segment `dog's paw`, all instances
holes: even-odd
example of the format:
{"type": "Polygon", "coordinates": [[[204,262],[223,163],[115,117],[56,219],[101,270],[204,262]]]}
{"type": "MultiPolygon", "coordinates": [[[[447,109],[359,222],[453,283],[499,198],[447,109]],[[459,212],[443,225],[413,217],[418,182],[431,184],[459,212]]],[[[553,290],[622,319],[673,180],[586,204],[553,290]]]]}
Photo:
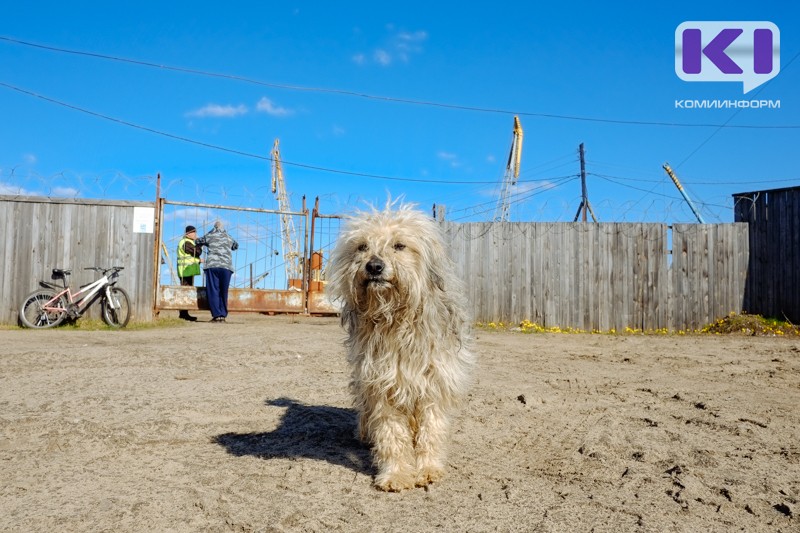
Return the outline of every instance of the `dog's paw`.
{"type": "Polygon", "coordinates": [[[389,492],[399,492],[406,489],[410,489],[415,487],[415,480],[414,476],[407,473],[401,473],[387,474],[383,473],[378,475],[375,480],[375,485],[378,489],[389,492]]]}
{"type": "Polygon", "coordinates": [[[428,466],[420,470],[417,476],[415,485],[418,487],[423,487],[441,480],[444,475],[444,471],[442,468],[434,466],[428,466]]]}

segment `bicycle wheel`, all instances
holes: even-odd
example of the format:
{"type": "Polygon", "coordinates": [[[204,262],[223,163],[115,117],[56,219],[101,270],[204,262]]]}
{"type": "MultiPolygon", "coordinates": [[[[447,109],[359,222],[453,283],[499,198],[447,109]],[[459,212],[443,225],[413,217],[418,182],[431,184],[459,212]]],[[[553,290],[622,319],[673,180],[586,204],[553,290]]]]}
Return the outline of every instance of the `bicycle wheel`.
{"type": "Polygon", "coordinates": [[[131,315],[131,309],[129,296],[124,289],[117,287],[112,287],[110,290],[112,301],[104,297],[102,301],[102,319],[109,326],[117,328],[125,327],[127,325],[131,315]]]}
{"type": "Polygon", "coordinates": [[[45,289],[35,291],[26,297],[20,309],[19,314],[20,321],[25,327],[42,329],[56,326],[62,323],[67,317],[66,302],[63,296],[53,301],[56,297],[58,293],[52,290],[45,289]],[[44,308],[47,303],[47,309],[44,308]]]}

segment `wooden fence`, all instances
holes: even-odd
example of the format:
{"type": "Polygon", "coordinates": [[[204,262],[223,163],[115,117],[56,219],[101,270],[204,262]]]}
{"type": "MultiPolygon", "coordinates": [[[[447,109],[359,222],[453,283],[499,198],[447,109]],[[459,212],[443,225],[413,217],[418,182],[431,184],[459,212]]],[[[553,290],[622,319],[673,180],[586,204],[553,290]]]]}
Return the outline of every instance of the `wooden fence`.
{"type": "Polygon", "coordinates": [[[781,319],[787,319],[796,324],[800,323],[800,187],[734,194],[734,211],[735,221],[749,224],[749,242],[751,253],[750,267],[745,291],[744,308],[751,312],[781,319]]]}
{"type": "MultiPolygon", "coordinates": [[[[441,223],[459,275],[465,280],[474,320],[514,323],[527,319],[545,326],[573,327],[585,330],[662,329],[682,330],[698,328],[730,312],[742,310],[748,271],[748,224],[701,225],[684,223],[670,228],[662,224],[512,223],[441,223]]],[[[135,320],[146,321],[153,319],[156,242],[152,227],[154,203],[0,196],[0,323],[17,323],[17,311],[23,297],[56,267],[73,269],[73,284],[85,284],[94,278],[83,267],[121,265],[125,267],[120,284],[131,295],[135,320]]],[[[339,225],[326,229],[320,223],[314,251],[327,258],[339,225]]]]}
{"type": "MultiPolygon", "coordinates": [[[[96,279],[96,272],[83,270],[87,267],[124,266],[118,285],[130,293],[132,309],[132,320],[147,321],[152,320],[153,292],[153,204],[145,202],[0,196],[0,302],[0,323],[17,323],[19,307],[25,295],[39,287],[38,280],[50,280],[52,268],[71,269],[70,283],[74,286],[83,285],[96,279]],[[149,215],[149,234],[147,224],[149,215]]],[[[89,316],[99,319],[99,306],[93,306],[89,316]]]]}
{"type": "Polygon", "coordinates": [[[741,311],[748,263],[747,225],[743,224],[677,224],[671,229],[662,224],[605,223],[601,224],[571,223],[443,223],[443,231],[459,275],[465,280],[475,321],[517,323],[526,319],[544,326],[570,327],[585,330],[661,329],[678,330],[696,329],[732,311],[741,311]],[[673,254],[668,249],[671,236],[673,254]]]}

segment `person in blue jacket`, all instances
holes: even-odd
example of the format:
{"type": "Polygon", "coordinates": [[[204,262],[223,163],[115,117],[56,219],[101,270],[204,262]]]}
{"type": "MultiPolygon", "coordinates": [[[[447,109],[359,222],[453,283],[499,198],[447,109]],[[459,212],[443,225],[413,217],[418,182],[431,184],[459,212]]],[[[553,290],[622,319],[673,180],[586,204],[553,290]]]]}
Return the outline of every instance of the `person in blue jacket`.
{"type": "Polygon", "coordinates": [[[212,230],[196,240],[196,246],[205,246],[208,252],[204,264],[204,268],[206,276],[206,294],[210,311],[212,315],[212,322],[219,323],[224,323],[228,314],[227,305],[228,293],[231,277],[234,271],[232,256],[232,252],[238,249],[238,242],[226,232],[221,221],[217,220],[212,230]]]}

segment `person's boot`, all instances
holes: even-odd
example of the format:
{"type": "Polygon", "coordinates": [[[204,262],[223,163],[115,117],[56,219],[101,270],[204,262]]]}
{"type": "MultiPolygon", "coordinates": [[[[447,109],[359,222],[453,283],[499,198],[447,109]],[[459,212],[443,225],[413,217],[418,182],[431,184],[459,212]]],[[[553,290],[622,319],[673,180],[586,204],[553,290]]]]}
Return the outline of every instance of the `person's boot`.
{"type": "Polygon", "coordinates": [[[198,319],[195,317],[191,316],[187,310],[180,310],[179,313],[179,318],[184,320],[191,321],[195,321],[198,319]]]}

